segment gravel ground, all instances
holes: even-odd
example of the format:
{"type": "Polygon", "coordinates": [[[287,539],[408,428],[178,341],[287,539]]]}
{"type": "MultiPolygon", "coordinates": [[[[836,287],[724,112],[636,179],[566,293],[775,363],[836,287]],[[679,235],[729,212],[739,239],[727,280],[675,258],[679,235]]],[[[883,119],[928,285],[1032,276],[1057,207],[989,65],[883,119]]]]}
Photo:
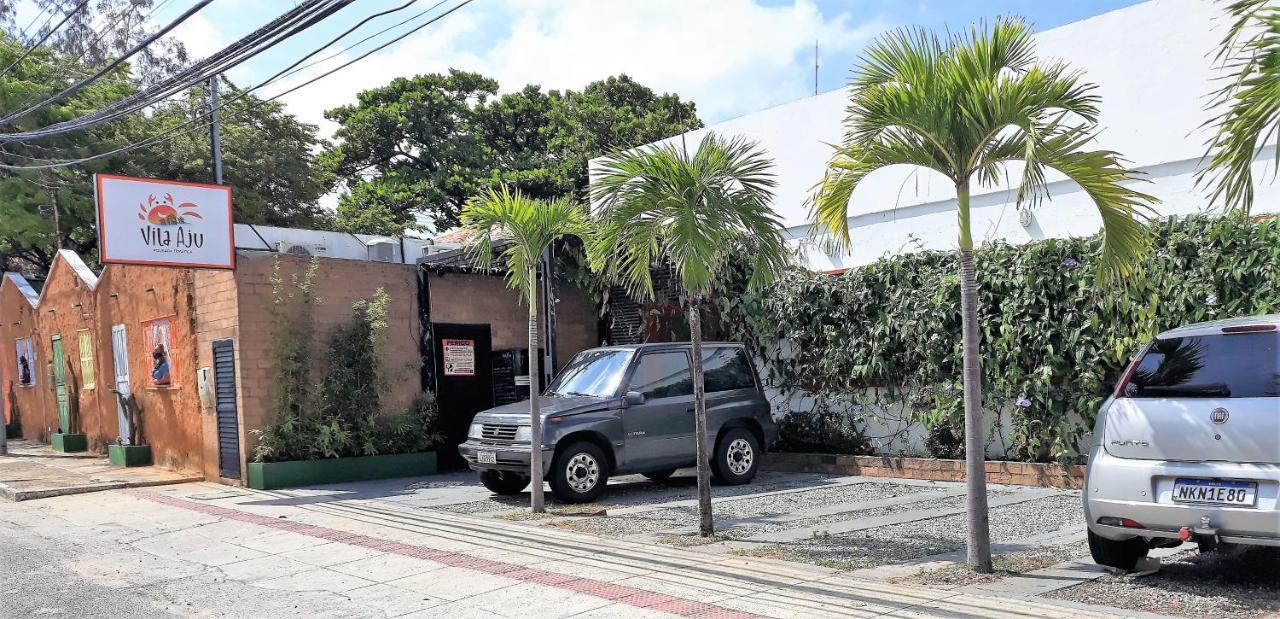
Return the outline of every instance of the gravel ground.
{"type": "MultiPolygon", "coordinates": [[[[607,488],[600,498],[599,502],[627,507],[691,499],[696,498],[696,479],[689,470],[662,482],[655,482],[638,475],[627,476],[611,479],[607,488]]],[[[751,483],[739,486],[713,485],[713,496],[718,498],[754,494],[806,487],[821,487],[837,477],[826,475],[763,472],[751,483]]],[[[529,494],[525,492],[517,495],[505,496],[494,495],[484,500],[433,507],[432,508],[456,513],[477,514],[504,512],[527,507],[529,503],[529,494]]],[[[546,494],[547,505],[560,504],[548,490],[546,494]]]]}
{"type": "Polygon", "coordinates": [[[1059,563],[1073,559],[1087,557],[1089,553],[1086,541],[1076,543],[1038,546],[1036,550],[1001,554],[993,557],[994,574],[981,574],[974,571],[962,562],[937,569],[923,571],[910,576],[893,580],[897,582],[951,588],[995,581],[1008,576],[1023,574],[1050,567],[1059,563]]]}
{"type": "MultiPolygon", "coordinates": [[[[716,504],[713,511],[719,530],[732,537],[742,537],[756,533],[757,527],[728,527],[730,519],[771,517],[783,516],[822,506],[915,494],[930,489],[926,487],[874,482],[856,484],[762,497],[747,498],[716,504]]],[[[686,506],[557,524],[561,527],[605,536],[621,536],[652,533],[697,526],[698,514],[696,506],[686,506]]],[[[860,512],[851,512],[834,517],[840,520],[859,517],[860,512]]],[[[804,525],[778,523],[771,526],[786,528],[804,525]]],[[[900,506],[886,509],[901,510],[910,509],[900,506]]]]}
{"type": "MultiPolygon", "coordinates": [[[[794,555],[794,559],[834,567],[853,569],[889,563],[898,563],[958,550],[964,547],[966,534],[966,517],[962,514],[885,526],[845,534],[831,535],[815,534],[814,538],[791,544],[782,545],[784,552],[794,555]]],[[[1014,542],[1026,537],[1056,530],[1082,521],[1080,498],[1074,494],[1064,494],[998,507],[991,511],[991,535],[994,542],[1014,542]]]]}
{"type": "Polygon", "coordinates": [[[1193,550],[1165,558],[1158,573],[1143,577],[1109,574],[1090,582],[1045,594],[1049,597],[1136,610],[1153,610],[1165,614],[1196,618],[1253,618],[1280,614],[1280,549],[1249,547],[1228,551],[1224,550],[1202,555],[1193,550]]]}

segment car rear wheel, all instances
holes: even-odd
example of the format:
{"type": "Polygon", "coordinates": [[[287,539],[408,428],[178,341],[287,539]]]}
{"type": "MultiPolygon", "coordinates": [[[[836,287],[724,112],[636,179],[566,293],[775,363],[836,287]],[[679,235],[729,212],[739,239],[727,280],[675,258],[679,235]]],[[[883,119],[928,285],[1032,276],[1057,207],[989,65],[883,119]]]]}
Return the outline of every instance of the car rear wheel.
{"type": "Polygon", "coordinates": [[[485,470],[480,473],[481,483],[492,492],[499,495],[512,495],[520,493],[529,485],[531,480],[529,476],[511,472],[492,470],[485,470]]]}
{"type": "Polygon", "coordinates": [[[759,464],[760,453],[759,444],[755,436],[744,428],[732,428],[725,432],[717,442],[712,468],[717,480],[728,485],[740,485],[750,482],[756,474],[759,464]]]}
{"type": "Polygon", "coordinates": [[[670,478],[675,473],[676,469],[668,469],[666,470],[654,471],[642,473],[643,476],[654,481],[664,481],[670,478]]]}
{"type": "Polygon", "coordinates": [[[1088,543],[1093,560],[1098,564],[1115,568],[1126,571],[1133,570],[1137,562],[1148,554],[1149,548],[1145,540],[1139,537],[1121,541],[1109,540],[1088,531],[1088,543]]]}
{"type": "Polygon", "coordinates": [[[603,491],[608,479],[608,462],[602,450],[595,444],[583,440],[570,445],[559,454],[552,468],[551,485],[553,493],[560,500],[573,503],[582,503],[594,501],[603,491]]]}

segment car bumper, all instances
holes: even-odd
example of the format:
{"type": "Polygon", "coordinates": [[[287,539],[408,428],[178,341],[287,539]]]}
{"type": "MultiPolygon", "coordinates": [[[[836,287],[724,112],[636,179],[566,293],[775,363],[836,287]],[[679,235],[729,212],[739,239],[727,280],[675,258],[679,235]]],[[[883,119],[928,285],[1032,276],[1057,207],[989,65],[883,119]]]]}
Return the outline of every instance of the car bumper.
{"type": "MultiPolygon", "coordinates": [[[[528,474],[530,470],[531,450],[529,444],[521,445],[485,443],[470,439],[458,446],[459,453],[464,459],[471,470],[497,470],[524,473],[528,474]],[[477,454],[482,451],[495,453],[495,463],[479,463],[477,454]]],[[[551,460],[554,453],[554,449],[543,449],[543,470],[545,476],[550,470],[551,460]]]]}
{"type": "Polygon", "coordinates": [[[1095,534],[1108,539],[1121,540],[1136,537],[1178,539],[1182,527],[1198,529],[1207,517],[1208,528],[1216,530],[1219,542],[1280,547],[1280,465],[1254,464],[1177,462],[1115,458],[1100,447],[1094,447],[1086,474],[1085,511],[1089,529],[1095,534]],[[1252,481],[1258,484],[1255,507],[1235,507],[1177,503],[1172,501],[1172,485],[1175,478],[1226,479],[1252,481]],[[1099,518],[1129,518],[1141,527],[1110,526],[1098,524],[1099,518]]]}

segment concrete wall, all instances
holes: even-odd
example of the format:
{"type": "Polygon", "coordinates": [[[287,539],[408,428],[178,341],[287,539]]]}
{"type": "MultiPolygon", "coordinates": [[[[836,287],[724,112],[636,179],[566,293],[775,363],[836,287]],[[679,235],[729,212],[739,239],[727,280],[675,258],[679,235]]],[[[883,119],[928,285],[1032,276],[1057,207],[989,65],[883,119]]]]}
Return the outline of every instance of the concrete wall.
{"type": "MultiPolygon", "coordinates": [[[[353,302],[371,297],[380,287],[391,296],[384,364],[391,387],[384,404],[390,410],[406,407],[420,391],[418,342],[420,338],[417,299],[416,266],[340,259],[318,258],[320,267],[314,282],[316,294],[321,300],[315,311],[315,367],[312,377],[317,380],[324,375],[328,361],[324,353],[334,328],[351,320],[353,302]]],[[[277,261],[287,290],[297,291],[291,282],[301,278],[309,265],[309,259],[286,255],[255,252],[239,252],[234,276],[239,316],[239,343],[242,429],[262,428],[271,422],[269,411],[271,383],[274,367],[271,354],[273,323],[271,310],[273,296],[271,278],[277,261]]],[[[256,444],[252,436],[245,436],[243,452],[249,457],[256,444]]]]}

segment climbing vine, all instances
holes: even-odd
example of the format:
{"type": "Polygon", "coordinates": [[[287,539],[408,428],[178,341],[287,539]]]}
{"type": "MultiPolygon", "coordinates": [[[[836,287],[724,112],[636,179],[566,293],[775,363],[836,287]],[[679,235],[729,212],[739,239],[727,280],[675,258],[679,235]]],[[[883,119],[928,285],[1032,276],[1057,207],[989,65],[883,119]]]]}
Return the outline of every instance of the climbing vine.
{"type": "MultiPolygon", "coordinates": [[[[1273,312],[1280,306],[1280,220],[1198,217],[1163,221],[1156,226],[1153,250],[1143,265],[1143,276],[1118,286],[1098,287],[1095,276],[1100,237],[1044,241],[1022,246],[990,245],[978,253],[984,408],[1010,416],[1012,457],[1028,461],[1075,460],[1101,402],[1131,356],[1158,332],[1184,323],[1273,312]]],[[[936,456],[961,456],[961,355],[959,278],[953,255],[942,252],[925,252],[884,259],[838,276],[799,272],[756,295],[726,295],[718,301],[737,337],[754,344],[769,382],[784,392],[805,391],[822,402],[839,401],[850,414],[867,422],[900,412],[901,427],[917,423],[929,430],[928,447],[936,456]]]]}

